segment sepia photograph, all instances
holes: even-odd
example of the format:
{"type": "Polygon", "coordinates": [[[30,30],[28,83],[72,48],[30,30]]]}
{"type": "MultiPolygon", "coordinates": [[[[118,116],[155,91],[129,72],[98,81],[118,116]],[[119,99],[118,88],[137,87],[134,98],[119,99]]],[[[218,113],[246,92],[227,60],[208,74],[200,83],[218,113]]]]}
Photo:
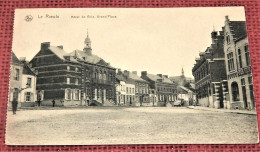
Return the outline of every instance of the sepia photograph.
{"type": "Polygon", "coordinates": [[[6,122],[5,144],[10,145],[108,145],[131,144],[254,144],[259,142],[250,52],[244,7],[182,7],[180,8],[57,8],[15,9],[13,40],[12,44],[9,89],[6,122]]]}

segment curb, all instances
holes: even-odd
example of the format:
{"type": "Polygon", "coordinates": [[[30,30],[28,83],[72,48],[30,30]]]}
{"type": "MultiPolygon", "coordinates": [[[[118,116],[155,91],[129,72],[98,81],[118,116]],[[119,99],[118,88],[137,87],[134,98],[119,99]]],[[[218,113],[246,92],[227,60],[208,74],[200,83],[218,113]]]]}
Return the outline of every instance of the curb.
{"type": "Polygon", "coordinates": [[[242,114],[251,115],[255,115],[258,113],[250,113],[239,111],[234,111],[222,110],[218,110],[206,109],[202,109],[190,107],[187,106],[186,108],[191,109],[197,110],[210,111],[216,112],[229,113],[242,114]]]}

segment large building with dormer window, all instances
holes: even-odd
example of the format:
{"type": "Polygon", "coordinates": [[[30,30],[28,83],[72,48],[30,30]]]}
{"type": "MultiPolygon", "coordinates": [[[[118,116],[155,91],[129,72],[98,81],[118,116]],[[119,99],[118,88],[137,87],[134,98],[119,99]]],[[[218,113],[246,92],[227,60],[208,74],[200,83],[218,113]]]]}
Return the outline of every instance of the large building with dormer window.
{"type": "Polygon", "coordinates": [[[226,93],[226,100],[229,102],[228,107],[232,109],[254,109],[255,107],[253,88],[252,76],[251,67],[250,56],[248,44],[248,40],[245,21],[230,21],[227,15],[225,18],[224,35],[225,39],[224,40],[224,47],[226,67],[227,79],[228,84],[229,92],[226,93]]]}
{"type": "Polygon", "coordinates": [[[49,101],[55,99],[57,105],[63,105],[67,106],[72,105],[84,105],[89,104],[100,105],[104,105],[104,102],[110,102],[114,104],[116,103],[115,80],[115,69],[110,64],[106,62],[101,58],[96,55],[92,54],[91,42],[89,37],[87,33],[87,37],[85,40],[85,46],[83,51],[79,50],[75,50],[69,53],[65,52],[62,46],[51,46],[49,42],[42,43],[40,51],[38,52],[30,62],[31,66],[38,72],[37,83],[37,90],[43,90],[44,94],[44,99],[49,101]]]}
{"type": "Polygon", "coordinates": [[[195,58],[196,62],[192,70],[193,75],[195,79],[195,88],[197,95],[198,104],[202,106],[216,108],[223,108],[226,106],[226,102],[224,98],[223,92],[226,85],[226,79],[225,58],[223,46],[223,40],[224,38],[223,31],[218,32],[214,30],[211,34],[212,44],[208,47],[207,47],[205,51],[199,53],[199,58],[195,58]]]}

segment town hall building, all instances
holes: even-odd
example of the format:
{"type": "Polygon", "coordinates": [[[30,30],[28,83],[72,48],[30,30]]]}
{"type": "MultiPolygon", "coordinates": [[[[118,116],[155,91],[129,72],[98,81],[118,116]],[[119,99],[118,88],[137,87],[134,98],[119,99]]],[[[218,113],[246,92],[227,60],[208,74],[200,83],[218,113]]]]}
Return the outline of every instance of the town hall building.
{"type": "Polygon", "coordinates": [[[92,55],[91,41],[87,33],[87,37],[85,40],[85,47],[83,51],[79,50],[75,50],[69,53],[65,52],[62,46],[51,46],[49,42],[45,42],[41,44],[41,49],[34,57],[30,62],[32,68],[36,69],[38,74],[37,79],[37,90],[43,90],[44,94],[44,99],[50,101],[54,99],[57,105],[63,105],[67,106],[72,105],[90,105],[88,104],[102,105],[106,102],[110,102],[116,105],[115,77],[116,72],[114,68],[110,64],[106,62],[101,58],[93,54],[92,55]]]}

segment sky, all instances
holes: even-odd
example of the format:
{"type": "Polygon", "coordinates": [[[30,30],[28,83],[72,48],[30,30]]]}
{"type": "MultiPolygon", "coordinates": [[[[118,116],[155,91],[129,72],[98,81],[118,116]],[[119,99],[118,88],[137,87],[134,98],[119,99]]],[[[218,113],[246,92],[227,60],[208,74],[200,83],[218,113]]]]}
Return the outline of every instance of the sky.
{"type": "Polygon", "coordinates": [[[41,42],[50,42],[52,46],[64,45],[62,46],[67,53],[77,49],[83,50],[84,46],[84,41],[88,33],[92,43],[92,52],[111,64],[113,67],[131,71],[138,71],[139,76],[142,70],[152,74],[160,74],[172,76],[176,76],[181,75],[181,70],[183,67],[185,76],[192,77],[192,68],[195,63],[195,57],[199,57],[199,52],[204,52],[211,43],[211,33],[214,29],[219,32],[224,25],[225,17],[227,14],[230,20],[235,21],[245,21],[244,7],[191,7],[189,8],[75,8],[27,9],[16,9],[15,13],[13,43],[12,49],[18,58],[25,57],[29,62],[40,50],[41,42]],[[33,17],[31,21],[24,20],[29,15],[33,17]]]}

